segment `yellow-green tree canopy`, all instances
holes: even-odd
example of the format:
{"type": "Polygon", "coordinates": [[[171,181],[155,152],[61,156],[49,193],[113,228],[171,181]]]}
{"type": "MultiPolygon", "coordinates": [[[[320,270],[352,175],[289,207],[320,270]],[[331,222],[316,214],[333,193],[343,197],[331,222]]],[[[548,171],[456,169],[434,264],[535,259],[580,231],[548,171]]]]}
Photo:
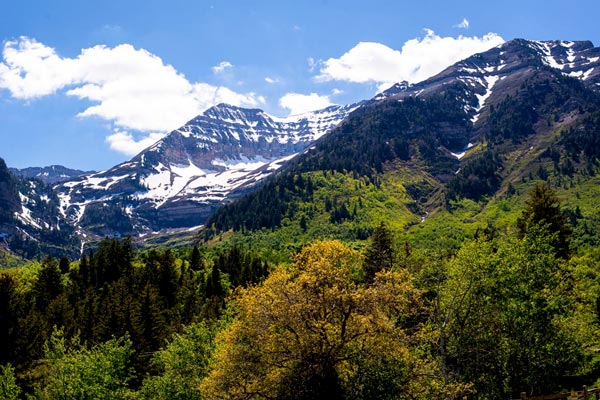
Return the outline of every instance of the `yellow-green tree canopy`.
{"type": "Polygon", "coordinates": [[[292,268],[277,267],[261,286],[240,290],[235,300],[236,314],[234,322],[220,336],[212,371],[199,387],[203,397],[209,399],[234,399],[267,398],[289,399],[342,398],[401,398],[418,380],[416,370],[423,372],[423,365],[417,365],[411,349],[417,340],[419,328],[414,319],[422,309],[419,292],[413,285],[411,275],[406,271],[383,271],[377,274],[372,284],[365,285],[356,280],[362,261],[359,254],[336,241],[321,241],[305,247],[297,257],[292,268]]]}

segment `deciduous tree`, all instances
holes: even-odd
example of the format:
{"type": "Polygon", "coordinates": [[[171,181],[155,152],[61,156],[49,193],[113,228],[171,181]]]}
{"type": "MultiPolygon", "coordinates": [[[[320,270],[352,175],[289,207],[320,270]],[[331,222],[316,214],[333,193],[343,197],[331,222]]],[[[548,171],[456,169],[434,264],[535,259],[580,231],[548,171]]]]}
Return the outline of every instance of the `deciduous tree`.
{"type": "Polygon", "coordinates": [[[239,290],[235,301],[236,317],[232,325],[220,335],[213,369],[200,388],[204,397],[209,399],[292,398],[298,399],[339,398],[353,399],[364,398],[401,398],[410,391],[412,396],[418,398],[420,393],[415,387],[425,379],[416,369],[423,373],[427,368],[417,364],[412,352],[418,329],[414,319],[421,309],[419,291],[413,286],[410,274],[406,271],[383,271],[377,274],[371,286],[359,283],[361,260],[358,253],[335,241],[318,242],[304,248],[297,257],[292,268],[277,267],[261,286],[239,290]]]}

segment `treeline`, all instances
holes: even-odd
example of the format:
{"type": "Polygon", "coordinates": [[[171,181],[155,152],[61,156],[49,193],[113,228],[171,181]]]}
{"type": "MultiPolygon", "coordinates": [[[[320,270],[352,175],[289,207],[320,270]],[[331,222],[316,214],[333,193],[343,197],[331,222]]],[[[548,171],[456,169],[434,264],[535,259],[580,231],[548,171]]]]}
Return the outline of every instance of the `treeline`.
{"type": "Polygon", "coordinates": [[[150,362],[152,354],[164,346],[167,339],[187,325],[201,321],[215,321],[221,315],[225,298],[233,287],[259,283],[268,273],[268,264],[252,253],[235,247],[217,254],[214,262],[203,257],[197,247],[180,259],[170,250],[151,250],[144,253],[135,253],[131,240],[104,239],[96,251],[85,255],[76,263],[71,264],[65,257],[58,261],[49,256],[43,260],[34,278],[26,280],[21,274],[6,272],[0,274],[0,364],[9,363],[16,367],[22,386],[30,391],[35,387],[40,371],[40,361],[44,356],[44,347],[55,329],[60,329],[66,341],[75,337],[88,348],[115,338],[127,337],[131,342],[133,374],[130,383],[134,386],[139,385],[144,376],[154,368],[150,362]]]}
{"type": "MultiPolygon", "coordinates": [[[[409,97],[400,102],[395,100],[372,104],[356,111],[347,120],[316,144],[315,148],[303,155],[283,172],[268,180],[262,187],[233,203],[220,208],[208,219],[204,233],[207,239],[230,229],[234,231],[268,229],[279,227],[283,219],[293,212],[293,202],[310,201],[314,191],[313,182],[303,179],[303,173],[316,171],[348,173],[357,178],[366,178],[373,184],[377,185],[386,163],[394,161],[417,163],[433,175],[452,176],[459,163],[455,158],[440,150],[441,146],[454,150],[463,149],[467,144],[472,128],[456,98],[462,87],[457,85],[448,87],[444,93],[424,99],[409,97]]],[[[344,220],[352,210],[343,210],[340,206],[332,215],[332,222],[344,220]]]]}
{"type": "Polygon", "coordinates": [[[78,266],[47,259],[35,278],[18,280],[7,274],[0,279],[3,330],[2,343],[10,343],[23,352],[36,333],[45,338],[37,351],[30,350],[28,363],[15,357],[13,347],[3,346],[2,360],[12,360],[17,369],[5,364],[0,372],[0,394],[10,400],[17,399],[23,387],[40,399],[320,399],[461,399],[516,398],[521,391],[533,395],[552,393],[592,383],[600,377],[600,366],[592,351],[600,342],[600,277],[597,255],[580,253],[571,245],[572,230],[554,192],[548,185],[535,186],[512,234],[503,234],[489,226],[454,253],[437,253],[399,241],[384,222],[376,229],[362,254],[337,241],[319,241],[304,247],[294,258],[293,264],[271,268],[252,254],[235,247],[214,256],[210,264],[197,248],[181,259],[168,250],[132,255],[130,241],[106,240],[97,252],[82,259],[78,266]],[[235,284],[239,287],[226,301],[222,298],[235,284]]]}

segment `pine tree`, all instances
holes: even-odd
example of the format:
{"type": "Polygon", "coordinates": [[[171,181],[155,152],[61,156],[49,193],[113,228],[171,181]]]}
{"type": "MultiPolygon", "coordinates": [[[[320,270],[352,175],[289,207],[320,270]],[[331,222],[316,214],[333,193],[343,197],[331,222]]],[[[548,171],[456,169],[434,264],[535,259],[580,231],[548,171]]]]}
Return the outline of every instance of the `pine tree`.
{"type": "Polygon", "coordinates": [[[391,232],[384,222],[382,222],[376,229],[371,239],[371,243],[366,252],[364,264],[365,277],[368,282],[372,282],[377,272],[384,270],[388,270],[393,266],[395,258],[391,232]]]}
{"type": "Polygon", "coordinates": [[[177,275],[175,271],[175,259],[170,249],[167,249],[163,254],[160,261],[158,285],[160,295],[166,300],[169,307],[173,305],[175,301],[178,287],[178,282],[177,275]]]}
{"type": "Polygon", "coordinates": [[[60,295],[63,291],[61,274],[56,260],[52,256],[47,256],[42,263],[42,268],[39,273],[37,282],[34,285],[33,291],[35,298],[35,305],[40,310],[45,311],[51,301],[60,295]]]}
{"type": "Polygon", "coordinates": [[[14,341],[18,332],[17,296],[17,284],[12,276],[4,273],[0,274],[0,364],[3,364],[12,358],[14,350],[14,341]]]}
{"type": "Polygon", "coordinates": [[[59,268],[62,274],[64,274],[68,272],[70,267],[70,263],[68,258],[64,256],[60,259],[59,264],[59,268]]]}
{"type": "Polygon", "coordinates": [[[198,246],[194,246],[192,250],[189,267],[194,271],[200,271],[202,267],[202,261],[198,246]]]}
{"type": "Polygon", "coordinates": [[[561,209],[560,202],[554,190],[544,182],[536,185],[530,193],[528,198],[525,203],[526,207],[521,216],[517,221],[517,225],[519,237],[523,237],[536,225],[545,227],[550,234],[557,234],[552,244],[556,251],[556,255],[563,258],[567,257],[569,253],[569,241],[572,231],[568,223],[568,219],[561,209]]]}

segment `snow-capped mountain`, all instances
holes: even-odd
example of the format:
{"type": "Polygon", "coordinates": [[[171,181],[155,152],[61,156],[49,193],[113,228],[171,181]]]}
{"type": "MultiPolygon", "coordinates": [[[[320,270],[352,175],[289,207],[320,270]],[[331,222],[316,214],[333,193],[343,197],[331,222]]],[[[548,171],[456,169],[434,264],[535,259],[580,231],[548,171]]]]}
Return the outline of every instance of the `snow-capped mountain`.
{"type": "Polygon", "coordinates": [[[22,256],[29,258],[37,257],[44,254],[61,255],[76,255],[80,247],[78,239],[73,235],[75,229],[66,222],[59,211],[59,201],[55,191],[48,185],[38,179],[31,179],[15,176],[6,166],[4,162],[0,157],[0,247],[7,248],[22,256]]]}
{"type": "Polygon", "coordinates": [[[26,178],[33,178],[38,179],[47,184],[53,184],[69,180],[81,175],[94,173],[96,171],[85,171],[72,169],[59,165],[53,165],[45,167],[31,167],[19,169],[20,168],[8,168],[14,175],[26,178]]]}
{"type": "Polygon", "coordinates": [[[465,109],[474,124],[479,118],[480,112],[488,99],[494,92],[503,93],[510,91],[516,82],[522,82],[524,78],[541,68],[547,67],[560,71],[563,75],[580,79],[586,86],[595,90],[600,90],[600,48],[596,47],[589,41],[533,41],[521,39],[515,39],[485,52],[474,55],[449,67],[440,73],[424,81],[413,85],[403,82],[395,85],[374,98],[380,100],[410,96],[426,96],[444,91],[451,84],[462,83],[466,86],[462,97],[465,104],[465,109]]]}
{"type": "MultiPolygon", "coordinates": [[[[79,237],[86,241],[86,235],[141,235],[167,228],[181,228],[201,225],[221,205],[236,199],[254,188],[258,182],[271,175],[297,154],[307,149],[316,141],[339,124],[354,110],[361,108],[361,113],[369,113],[369,106],[384,101],[401,101],[408,96],[426,97],[443,92],[460,102],[465,112],[465,121],[472,123],[473,132],[454,136],[444,144],[448,155],[460,159],[485,128],[490,112],[488,106],[518,92],[519,87],[533,77],[552,80],[565,76],[579,80],[588,88],[600,91],[600,48],[595,48],[591,42],[535,41],[516,39],[457,63],[431,78],[416,84],[398,83],[368,101],[344,106],[333,106],[313,112],[286,118],[277,118],[257,109],[248,109],[222,104],[209,109],[131,159],[106,171],[86,174],[55,185],[54,189],[60,202],[57,213],[79,232],[79,237]]],[[[22,213],[20,220],[24,225],[28,217],[22,213]]],[[[31,201],[22,198],[25,209],[31,201]]],[[[34,222],[44,228],[36,218],[34,222]]]]}
{"type": "Polygon", "coordinates": [[[337,125],[360,104],[330,107],[317,111],[285,118],[277,118],[257,109],[248,109],[222,104],[209,109],[131,159],[106,171],[86,175],[55,186],[61,200],[61,211],[73,224],[101,235],[118,233],[123,234],[135,233],[139,234],[169,228],[201,225],[216,207],[241,195],[255,184],[278,169],[286,162],[337,125]]]}

